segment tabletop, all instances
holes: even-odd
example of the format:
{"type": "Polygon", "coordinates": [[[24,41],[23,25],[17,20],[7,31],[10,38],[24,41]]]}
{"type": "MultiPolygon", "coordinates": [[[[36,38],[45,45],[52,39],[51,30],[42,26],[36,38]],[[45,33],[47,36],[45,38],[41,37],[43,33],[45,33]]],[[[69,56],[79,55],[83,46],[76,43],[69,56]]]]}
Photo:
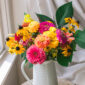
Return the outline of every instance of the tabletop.
{"type": "MultiPolygon", "coordinates": [[[[75,85],[70,82],[70,81],[63,79],[58,79],[58,84],[61,85],[75,85]]],[[[23,85],[30,85],[29,82],[29,81],[24,82],[26,83],[20,84],[23,85]]]]}

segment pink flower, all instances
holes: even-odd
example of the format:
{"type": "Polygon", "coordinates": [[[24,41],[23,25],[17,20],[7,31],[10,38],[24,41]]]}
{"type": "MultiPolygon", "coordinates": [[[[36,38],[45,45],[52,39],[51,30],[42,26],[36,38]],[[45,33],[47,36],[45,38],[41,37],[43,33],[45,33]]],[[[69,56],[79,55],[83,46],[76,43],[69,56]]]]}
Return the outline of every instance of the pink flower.
{"type": "Polygon", "coordinates": [[[67,38],[67,41],[70,43],[74,40],[76,39],[73,37],[73,33],[66,32],[68,33],[65,34],[67,38]]]}
{"type": "Polygon", "coordinates": [[[44,31],[48,31],[50,27],[54,27],[56,26],[52,23],[46,21],[41,23],[40,24],[39,32],[42,34],[44,31]]]}
{"type": "Polygon", "coordinates": [[[65,44],[67,41],[67,39],[64,33],[59,29],[56,30],[57,36],[57,37],[60,43],[65,44]]]}
{"type": "Polygon", "coordinates": [[[25,46],[27,46],[28,42],[28,40],[24,41],[22,41],[22,45],[25,46]]]}
{"type": "Polygon", "coordinates": [[[41,64],[46,60],[46,56],[44,51],[42,50],[44,49],[41,49],[34,45],[30,46],[27,50],[26,55],[28,61],[33,64],[37,64],[37,63],[41,64]]]}

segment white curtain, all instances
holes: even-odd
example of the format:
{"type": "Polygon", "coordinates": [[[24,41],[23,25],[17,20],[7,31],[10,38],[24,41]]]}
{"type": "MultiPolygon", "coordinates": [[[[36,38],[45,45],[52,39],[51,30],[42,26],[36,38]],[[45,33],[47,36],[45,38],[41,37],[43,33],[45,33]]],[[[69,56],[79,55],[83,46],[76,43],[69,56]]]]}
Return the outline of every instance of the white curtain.
{"type": "Polygon", "coordinates": [[[46,15],[52,18],[54,17],[55,13],[56,7],[54,7],[54,3],[53,5],[52,0],[27,0],[27,13],[31,14],[32,18],[36,20],[37,20],[36,13],[38,13],[46,15]]]}
{"type": "MultiPolygon", "coordinates": [[[[58,77],[63,78],[65,78],[73,82],[78,84],[79,85],[85,85],[85,75],[84,77],[85,73],[85,50],[83,49],[81,49],[77,47],[78,51],[75,52],[73,58],[73,63],[68,67],[64,67],[60,66],[57,62],[56,65],[56,69],[58,77]]],[[[72,0],[27,0],[26,4],[27,8],[27,13],[29,13],[32,17],[33,19],[38,20],[36,16],[36,13],[39,13],[44,14],[52,18],[55,18],[55,14],[57,7],[58,7],[63,4],[67,2],[68,1],[72,1],[72,0]]],[[[82,23],[84,23],[85,20],[83,15],[85,14],[81,11],[84,9],[85,9],[85,6],[83,2],[82,4],[83,0],[80,1],[81,5],[82,5],[83,9],[81,7],[78,1],[79,0],[73,0],[73,3],[75,11],[76,11],[75,13],[75,17],[80,20],[80,24],[83,24],[83,27],[85,25],[82,23]]],[[[85,3],[85,0],[84,1],[85,3]]]]}

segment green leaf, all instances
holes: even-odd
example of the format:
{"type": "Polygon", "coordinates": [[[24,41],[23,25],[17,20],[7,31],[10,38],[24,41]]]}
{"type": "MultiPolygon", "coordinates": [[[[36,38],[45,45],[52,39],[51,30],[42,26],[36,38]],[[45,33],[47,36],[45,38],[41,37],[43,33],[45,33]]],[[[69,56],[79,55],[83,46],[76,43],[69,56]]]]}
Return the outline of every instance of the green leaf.
{"type": "Polygon", "coordinates": [[[60,65],[68,67],[66,66],[68,66],[71,61],[72,63],[72,55],[68,57],[66,57],[62,55],[63,56],[57,56],[57,60],[60,65]]]}
{"type": "Polygon", "coordinates": [[[70,45],[72,49],[72,51],[76,51],[76,42],[74,40],[70,45]]]}
{"type": "Polygon", "coordinates": [[[71,61],[72,63],[72,59],[73,51],[72,54],[70,56],[66,57],[61,54],[62,50],[60,49],[58,52],[57,59],[58,63],[63,66],[67,66],[66,67],[68,66],[71,61]]]}
{"type": "Polygon", "coordinates": [[[23,58],[23,52],[21,55],[21,58],[23,58]]]}
{"type": "Polygon", "coordinates": [[[24,12],[24,16],[25,15],[28,13],[24,12]]]}
{"type": "Polygon", "coordinates": [[[21,54],[21,58],[25,58],[26,56],[26,52],[25,52],[21,54]]]}
{"type": "Polygon", "coordinates": [[[85,30],[82,31],[78,30],[75,35],[75,40],[76,42],[80,47],[85,49],[85,30]]]}
{"type": "Polygon", "coordinates": [[[32,68],[33,66],[33,64],[29,63],[29,68],[32,68]]]}
{"type": "Polygon", "coordinates": [[[36,14],[39,19],[40,22],[49,21],[53,22],[55,24],[54,20],[53,20],[47,16],[40,14],[36,14]]]}
{"type": "Polygon", "coordinates": [[[25,67],[28,62],[27,58],[26,60],[25,58],[25,63],[24,65],[25,67]]]}
{"type": "Polygon", "coordinates": [[[73,11],[72,2],[69,2],[65,4],[61,6],[60,6],[56,12],[56,19],[58,26],[59,27],[60,27],[66,24],[64,18],[68,17],[72,17],[73,15],[73,11]]]}

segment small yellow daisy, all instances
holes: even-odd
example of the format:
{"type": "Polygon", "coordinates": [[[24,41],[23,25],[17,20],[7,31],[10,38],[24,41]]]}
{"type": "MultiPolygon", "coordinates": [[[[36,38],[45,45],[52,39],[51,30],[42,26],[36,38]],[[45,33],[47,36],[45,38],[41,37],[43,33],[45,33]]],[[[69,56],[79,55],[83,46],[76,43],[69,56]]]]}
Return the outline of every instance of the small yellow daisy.
{"type": "Polygon", "coordinates": [[[62,54],[66,57],[71,55],[72,49],[68,44],[66,47],[62,48],[62,54]]]}
{"type": "Polygon", "coordinates": [[[15,48],[14,53],[19,54],[23,53],[25,50],[25,49],[22,45],[18,44],[15,46],[15,48]]]}

